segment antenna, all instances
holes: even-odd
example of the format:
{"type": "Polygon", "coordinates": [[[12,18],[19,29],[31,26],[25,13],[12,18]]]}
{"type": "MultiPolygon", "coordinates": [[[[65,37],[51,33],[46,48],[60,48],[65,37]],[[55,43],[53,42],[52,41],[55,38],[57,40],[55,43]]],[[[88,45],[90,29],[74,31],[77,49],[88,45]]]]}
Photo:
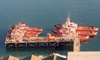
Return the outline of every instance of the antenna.
{"type": "Polygon", "coordinates": [[[22,16],[21,21],[23,24],[23,18],[22,16]]]}
{"type": "Polygon", "coordinates": [[[70,17],[70,11],[69,13],[69,19],[70,17]]]}
{"type": "Polygon", "coordinates": [[[67,14],[67,19],[68,17],[68,12],[67,14]]]}
{"type": "Polygon", "coordinates": [[[11,26],[9,24],[9,28],[12,30],[11,26]]]}
{"type": "Polygon", "coordinates": [[[8,28],[7,35],[9,31],[9,26],[8,28]]]}
{"type": "Polygon", "coordinates": [[[19,22],[20,24],[20,21],[19,22]]]}

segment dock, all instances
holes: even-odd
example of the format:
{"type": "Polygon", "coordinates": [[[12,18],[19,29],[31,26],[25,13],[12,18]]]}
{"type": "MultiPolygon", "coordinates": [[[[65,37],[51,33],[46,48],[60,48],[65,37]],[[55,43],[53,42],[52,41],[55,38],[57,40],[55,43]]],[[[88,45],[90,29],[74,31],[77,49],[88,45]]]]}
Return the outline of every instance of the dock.
{"type": "Polygon", "coordinates": [[[5,39],[8,41],[5,41],[5,47],[15,47],[13,48],[22,47],[53,47],[66,45],[68,43],[73,43],[73,41],[79,39],[79,37],[75,36],[69,36],[71,37],[67,36],[69,37],[56,37],[55,40],[50,39],[52,38],[44,37],[40,37],[27,39],[13,39],[9,40],[5,39]]]}

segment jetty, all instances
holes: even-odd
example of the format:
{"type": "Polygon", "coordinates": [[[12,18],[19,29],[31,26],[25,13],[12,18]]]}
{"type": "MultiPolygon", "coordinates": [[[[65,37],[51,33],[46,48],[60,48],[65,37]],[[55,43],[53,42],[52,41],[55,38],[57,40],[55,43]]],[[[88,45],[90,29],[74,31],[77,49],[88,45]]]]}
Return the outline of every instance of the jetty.
{"type": "Polygon", "coordinates": [[[23,38],[25,39],[19,38],[21,39],[16,38],[18,39],[6,39],[5,43],[5,47],[15,47],[13,48],[22,47],[51,47],[62,46],[66,46],[67,43],[73,43],[73,41],[74,41],[78,42],[76,40],[78,39],[80,43],[80,41],[78,36],[69,36],[67,37],[39,37],[27,39],[23,38]]]}

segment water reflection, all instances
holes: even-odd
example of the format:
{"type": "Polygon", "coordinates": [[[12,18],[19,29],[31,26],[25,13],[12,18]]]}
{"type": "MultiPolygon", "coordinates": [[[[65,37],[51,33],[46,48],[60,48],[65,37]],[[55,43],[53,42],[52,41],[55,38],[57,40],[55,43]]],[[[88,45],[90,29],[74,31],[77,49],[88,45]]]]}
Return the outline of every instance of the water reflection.
{"type": "Polygon", "coordinates": [[[88,37],[91,39],[96,39],[97,37],[97,35],[93,36],[88,37]]]}
{"type": "Polygon", "coordinates": [[[58,51],[73,51],[73,46],[71,45],[67,46],[59,47],[53,47],[41,48],[40,47],[34,48],[6,48],[6,52],[8,53],[11,52],[15,53],[13,52],[27,52],[40,53],[50,53],[58,51]]]}
{"type": "Polygon", "coordinates": [[[89,41],[89,39],[85,40],[84,40],[80,42],[81,44],[86,43],[90,42],[89,41]]]}
{"type": "Polygon", "coordinates": [[[89,40],[90,39],[96,39],[97,37],[97,35],[93,36],[90,36],[89,39],[86,40],[84,40],[80,41],[81,44],[86,43],[90,42],[89,41],[89,40]]]}

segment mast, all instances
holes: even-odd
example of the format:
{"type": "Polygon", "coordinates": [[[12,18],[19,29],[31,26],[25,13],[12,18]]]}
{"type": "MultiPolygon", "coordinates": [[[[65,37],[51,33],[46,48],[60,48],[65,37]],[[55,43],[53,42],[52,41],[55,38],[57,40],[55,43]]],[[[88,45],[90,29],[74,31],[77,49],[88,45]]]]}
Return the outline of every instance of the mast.
{"type": "Polygon", "coordinates": [[[12,30],[11,26],[9,24],[9,28],[12,30]]]}
{"type": "Polygon", "coordinates": [[[69,17],[67,12],[67,18],[65,24],[67,27],[69,25],[70,21],[70,11],[69,13],[69,17]]]}
{"type": "Polygon", "coordinates": [[[69,20],[70,18],[70,11],[69,13],[69,20]]]}

